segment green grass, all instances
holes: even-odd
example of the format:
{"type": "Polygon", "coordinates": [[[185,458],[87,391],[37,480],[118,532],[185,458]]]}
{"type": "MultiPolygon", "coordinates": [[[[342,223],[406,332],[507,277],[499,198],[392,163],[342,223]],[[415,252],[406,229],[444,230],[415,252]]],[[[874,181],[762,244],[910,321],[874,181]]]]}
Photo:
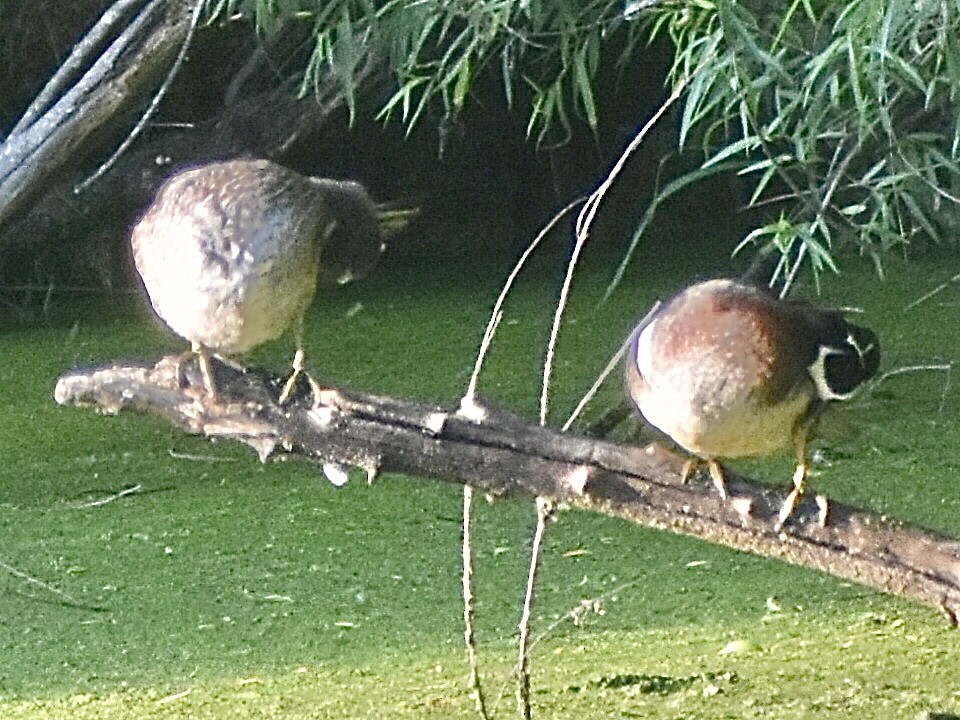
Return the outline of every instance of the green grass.
{"type": "MultiPolygon", "coordinates": [[[[461,635],[459,571],[460,490],[453,486],[399,476],[335,489],[304,461],[259,463],[247,448],[188,437],[158,421],[131,415],[109,417],[53,404],[54,378],[71,367],[120,358],[152,357],[179,346],[144,313],[135,295],[106,304],[56,297],[51,316],[5,325],[0,344],[0,450],[0,560],[30,579],[0,568],[0,718],[462,718],[472,714],[461,635]],[[143,490],[99,506],[83,506],[137,484],[143,490]]],[[[798,568],[582,512],[562,512],[550,531],[536,606],[533,699],[538,718],[919,717],[923,713],[960,713],[959,637],[934,610],[798,568]],[[587,599],[597,601],[574,623],[569,614],[587,599]]],[[[416,275],[419,250],[412,249],[368,282],[319,299],[312,312],[307,344],[320,379],[346,386],[452,404],[462,394],[500,277],[494,262],[450,262],[447,276],[426,281],[416,275]]],[[[960,391],[946,386],[943,371],[917,371],[894,376],[826,418],[818,443],[827,462],[816,467],[814,486],[832,497],[960,536],[960,391]]],[[[893,265],[883,285],[857,264],[825,287],[824,302],[862,306],[884,344],[883,368],[957,361],[955,286],[910,312],[904,306],[956,272],[940,257],[893,265]]],[[[690,255],[677,262],[665,247],[656,262],[638,265],[610,304],[596,307],[614,258],[595,258],[575,285],[572,314],[559,342],[553,417],[560,421],[656,293],[676,288],[703,270],[690,255]]],[[[503,718],[515,714],[510,671],[534,512],[531,501],[479,502],[476,530],[478,633],[485,680],[503,718]]],[[[541,357],[558,281],[550,268],[542,267],[519,285],[479,388],[498,404],[535,418],[541,357]]],[[[735,468],[786,486],[791,470],[788,459],[737,464],[735,468]]],[[[282,341],[257,353],[255,361],[282,370],[290,349],[282,341]]],[[[610,400],[620,391],[615,379],[602,397],[610,400]]]]}

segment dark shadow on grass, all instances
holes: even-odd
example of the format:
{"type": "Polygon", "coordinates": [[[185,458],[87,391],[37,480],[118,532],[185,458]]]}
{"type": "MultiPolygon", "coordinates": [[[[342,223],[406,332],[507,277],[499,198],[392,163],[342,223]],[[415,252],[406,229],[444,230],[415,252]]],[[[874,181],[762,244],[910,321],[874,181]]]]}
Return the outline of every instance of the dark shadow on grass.
{"type": "Polygon", "coordinates": [[[33,602],[90,612],[94,612],[98,613],[109,612],[110,608],[103,606],[82,603],[82,602],[46,597],[17,590],[7,589],[5,592],[11,595],[33,602]]]}
{"type": "Polygon", "coordinates": [[[678,677],[659,675],[626,673],[603,676],[589,681],[585,687],[577,686],[571,686],[567,688],[567,692],[581,692],[595,690],[633,688],[633,691],[642,694],[666,696],[686,689],[698,683],[705,683],[714,684],[718,681],[729,683],[737,681],[736,674],[727,672],[708,672],[682,677],[678,677]]]}

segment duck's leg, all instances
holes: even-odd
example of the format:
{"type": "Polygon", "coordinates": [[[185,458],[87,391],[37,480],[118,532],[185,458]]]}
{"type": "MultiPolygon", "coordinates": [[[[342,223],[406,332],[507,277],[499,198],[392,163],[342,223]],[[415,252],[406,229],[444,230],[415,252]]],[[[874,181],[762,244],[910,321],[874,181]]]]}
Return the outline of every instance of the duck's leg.
{"type": "Polygon", "coordinates": [[[681,477],[680,479],[682,484],[687,484],[699,468],[703,461],[698,457],[692,457],[685,461],[681,471],[681,477]]]}
{"type": "Polygon", "coordinates": [[[726,501],[728,495],[725,474],[724,470],[721,464],[715,460],[708,460],[708,470],[710,475],[722,501],[726,501]]]}
{"type": "Polygon", "coordinates": [[[278,403],[282,405],[286,404],[289,400],[300,374],[304,372],[303,367],[305,357],[305,353],[302,347],[298,345],[292,363],[292,372],[286,380],[279,396],[278,403]]]}
{"type": "MultiPolygon", "coordinates": [[[[715,460],[708,460],[707,463],[710,476],[719,494],[721,500],[726,500],[728,496],[724,471],[721,465],[715,460]]],[[[684,463],[681,473],[681,482],[686,485],[691,478],[705,461],[698,457],[692,457],[684,463]]]]}
{"type": "Polygon", "coordinates": [[[780,510],[775,528],[777,531],[781,530],[796,508],[801,498],[807,491],[807,479],[809,468],[807,457],[807,431],[799,432],[795,440],[796,453],[798,463],[793,478],[793,485],[780,510]]]}
{"type": "Polygon", "coordinates": [[[190,351],[182,355],[178,361],[176,370],[178,383],[182,386],[186,385],[185,378],[182,371],[182,363],[189,353],[196,356],[200,370],[203,383],[209,397],[213,401],[218,401],[218,392],[216,387],[210,355],[208,349],[202,344],[198,342],[192,342],[190,351]]]}
{"type": "Polygon", "coordinates": [[[304,369],[305,353],[303,346],[303,316],[301,315],[295,322],[294,331],[296,346],[296,351],[292,363],[292,372],[285,382],[278,400],[279,405],[285,405],[289,400],[301,374],[305,376],[310,387],[314,402],[314,406],[320,405],[324,396],[324,391],[318,382],[304,369]]]}

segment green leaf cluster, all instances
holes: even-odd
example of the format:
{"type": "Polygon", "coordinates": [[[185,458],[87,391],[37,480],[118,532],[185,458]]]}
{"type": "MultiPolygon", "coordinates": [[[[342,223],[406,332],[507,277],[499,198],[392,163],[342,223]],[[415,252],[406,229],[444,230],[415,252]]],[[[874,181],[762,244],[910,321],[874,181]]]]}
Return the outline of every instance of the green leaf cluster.
{"type": "Polygon", "coordinates": [[[562,143],[570,136],[575,122],[584,121],[595,130],[600,116],[594,83],[601,69],[602,45],[613,34],[625,33],[626,43],[618,38],[623,60],[629,57],[640,34],[640,25],[625,20],[623,0],[385,0],[209,0],[208,11],[211,18],[253,17],[260,32],[271,33],[292,17],[313,23],[314,50],[302,78],[302,92],[318,87],[331,75],[339,81],[351,113],[355,112],[358,71],[370,62],[389,69],[395,80],[394,90],[380,109],[381,120],[398,119],[411,129],[439,106],[441,127],[456,122],[479,76],[493,72],[500,77],[503,93],[511,106],[520,102],[528,109],[528,134],[540,143],[562,143]]]}
{"type": "Polygon", "coordinates": [[[960,3],[934,0],[856,0],[844,3],[809,0],[770,3],[759,0],[698,0],[659,6],[654,29],[669,34],[677,50],[671,81],[688,83],[679,136],[680,148],[698,142],[705,158],[701,169],[734,167],[750,182],[749,206],[774,208],[775,220],[750,234],[745,243],[772,244],[785,252],[799,242],[799,258],[809,261],[816,273],[825,268],[836,269],[831,255],[837,240],[851,241],[882,270],[881,257],[888,249],[903,249],[916,238],[940,242],[956,237],[960,189],[960,135],[958,97],[960,89],[960,3]]]}
{"type": "MultiPolygon", "coordinates": [[[[596,82],[611,63],[622,65],[649,42],[667,36],[675,51],[668,83],[685,89],[676,142],[678,151],[702,153],[702,163],[685,179],[673,178],[663,192],[671,194],[692,182],[720,172],[738,172],[751,190],[742,202],[771,221],[747,237],[746,244],[773,244],[819,271],[836,268],[833,258],[836,242],[851,242],[882,269],[881,258],[889,249],[903,249],[917,238],[941,243],[956,236],[960,183],[960,3],[956,0],[775,0],[341,0],[209,0],[210,17],[253,16],[260,32],[271,33],[292,17],[313,24],[313,53],[301,78],[302,93],[317,92],[335,78],[353,118],[361,86],[371,66],[391,72],[393,87],[378,112],[383,121],[398,119],[410,129],[428,117],[444,131],[455,125],[480,77],[498,76],[508,102],[527,111],[529,136],[543,146],[566,141],[577,121],[596,129],[600,121],[596,82]],[[602,51],[615,35],[616,59],[602,51]]],[[[653,209],[666,195],[654,198],[653,209]]]]}

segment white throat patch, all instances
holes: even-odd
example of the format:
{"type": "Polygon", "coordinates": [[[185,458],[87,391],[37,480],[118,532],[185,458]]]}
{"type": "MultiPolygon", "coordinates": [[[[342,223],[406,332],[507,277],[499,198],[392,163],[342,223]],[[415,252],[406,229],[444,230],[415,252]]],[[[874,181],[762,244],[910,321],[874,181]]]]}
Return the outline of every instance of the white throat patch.
{"type": "Polygon", "coordinates": [[[826,376],[826,371],[825,364],[826,358],[832,355],[840,355],[844,352],[831,347],[820,345],[817,358],[808,366],[808,372],[814,383],[819,398],[824,401],[837,400],[846,400],[851,398],[855,394],[855,390],[848,393],[837,393],[830,386],[826,376]]]}

